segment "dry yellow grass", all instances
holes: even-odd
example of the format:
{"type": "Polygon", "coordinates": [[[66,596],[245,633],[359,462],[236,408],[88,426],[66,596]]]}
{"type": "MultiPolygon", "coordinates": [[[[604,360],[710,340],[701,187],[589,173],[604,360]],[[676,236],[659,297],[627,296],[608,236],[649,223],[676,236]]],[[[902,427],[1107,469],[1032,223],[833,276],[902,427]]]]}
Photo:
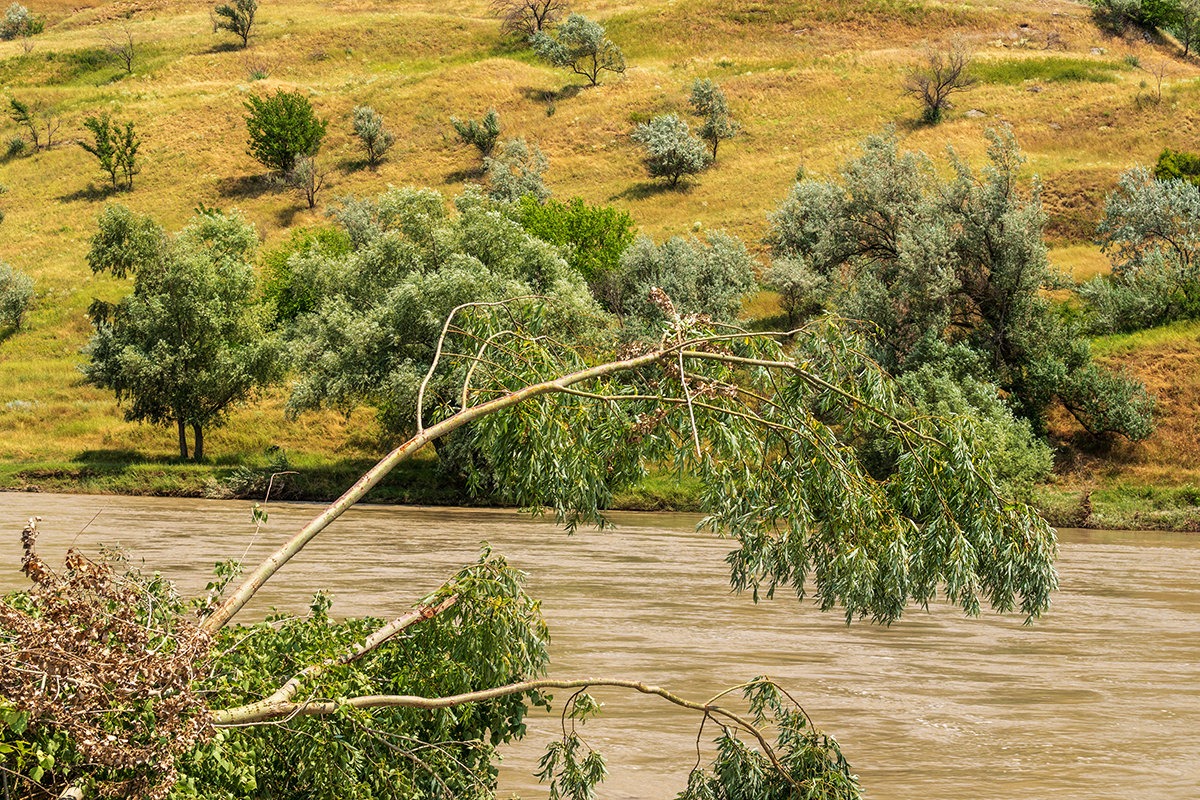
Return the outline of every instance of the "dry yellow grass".
{"type": "MultiPolygon", "coordinates": [[[[51,21],[28,57],[17,43],[0,43],[1,94],[54,102],[64,118],[63,140],[82,136],[81,119],[99,109],[136,122],[144,140],[144,168],[134,192],[111,197],[178,229],[199,205],[242,208],[270,247],[294,227],[323,221],[291,195],[262,191],[253,179],[263,170],[244,153],[243,100],[280,87],[304,89],[331,127],[319,161],[330,171],[323,202],[344,194],[377,192],[389,184],[418,184],[456,193],[478,158],[455,141],[448,117],[499,110],[506,134],[534,139],[551,159],[548,182],[557,195],[620,206],[654,237],[723,227],[760,249],[768,213],[785,193],[798,168],[823,173],[853,153],[860,138],[894,124],[908,147],[936,153],[951,145],[975,161],[982,155],[984,126],[1010,123],[1029,156],[1028,171],[1044,177],[1058,262],[1085,271],[1098,263],[1085,244],[1104,192],[1125,167],[1152,160],[1163,146],[1200,150],[1200,70],[1175,59],[1163,105],[1146,109],[1135,104],[1142,73],[1114,67],[1112,83],[1063,82],[987,83],[962,96],[947,122],[935,128],[916,126],[914,105],[896,87],[922,41],[963,33],[989,62],[1064,56],[1108,64],[1167,56],[1147,46],[1103,39],[1081,6],[1059,0],[942,4],[912,0],[808,1],[690,0],[580,2],[576,9],[603,20],[630,60],[626,76],[575,92],[569,75],[537,63],[528,52],[502,41],[484,0],[437,2],[264,2],[251,48],[241,52],[212,34],[206,2],[107,3],[96,0],[46,0],[32,5],[51,21]],[[686,110],[686,87],[698,76],[720,81],[746,134],[722,148],[719,165],[679,192],[664,191],[646,177],[630,134],[635,119],[667,110],[686,110]],[[132,31],[146,54],[132,77],[96,86],[116,70],[63,79],[63,61],[45,56],[101,46],[130,9],[132,31]],[[357,170],[347,116],[361,102],[374,106],[398,134],[398,145],[378,171],[357,170]],[[1050,31],[1059,33],[1066,51],[1042,52],[1037,45],[1050,31]]],[[[7,219],[0,228],[0,259],[36,276],[41,297],[27,329],[0,343],[0,459],[68,458],[99,449],[169,454],[172,434],[125,424],[107,394],[80,385],[75,367],[90,330],[83,313],[92,297],[117,298],[126,288],[119,282],[91,277],[83,261],[102,198],[88,187],[104,183],[90,156],[69,145],[0,165],[7,219]]],[[[354,454],[374,447],[368,436],[354,441],[345,422],[328,414],[286,421],[278,394],[240,413],[210,440],[213,454],[276,444],[317,452],[354,454]]]]}

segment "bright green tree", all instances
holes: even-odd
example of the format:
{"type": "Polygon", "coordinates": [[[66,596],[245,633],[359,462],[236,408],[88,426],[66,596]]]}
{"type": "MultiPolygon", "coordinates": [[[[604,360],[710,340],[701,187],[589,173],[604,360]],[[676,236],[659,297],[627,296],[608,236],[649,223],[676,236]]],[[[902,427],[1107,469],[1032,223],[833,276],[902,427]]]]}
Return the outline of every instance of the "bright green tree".
{"type": "Polygon", "coordinates": [[[116,304],[94,303],[91,311],[95,332],[85,351],[89,360],[81,369],[89,383],[114,391],[127,419],[177,427],[180,458],[188,458],[187,427],[193,432],[192,457],[197,460],[204,458],[204,432],[222,423],[230,409],[282,377],[282,348],[277,338],[265,332],[270,310],[255,301],[255,280],[251,262],[257,243],[256,231],[239,216],[206,211],[173,238],[148,219],[119,206],[110,206],[101,215],[88,260],[94,273],[106,272],[118,278],[133,276],[133,292],[116,304]]]}
{"type": "Polygon", "coordinates": [[[578,196],[565,203],[553,200],[539,202],[532,196],[521,197],[517,218],[526,231],[538,238],[562,248],[568,265],[586,279],[595,293],[610,275],[619,270],[621,257],[635,238],[633,221],[628,212],[611,207],[587,205],[578,196]]]}
{"type": "Polygon", "coordinates": [[[285,175],[291,171],[297,157],[313,157],[321,146],[328,122],[318,118],[308,98],[299,91],[285,91],[281,89],[265,97],[250,96],[244,104],[248,113],[245,119],[249,140],[248,154],[279,175],[285,175]]]}
{"type": "Polygon", "coordinates": [[[123,178],[128,189],[133,189],[133,177],[138,171],[137,156],[141,143],[140,138],[136,135],[133,122],[126,122],[123,126],[119,123],[113,123],[109,115],[105,113],[98,116],[90,116],[85,119],[83,125],[92,134],[93,142],[79,141],[80,147],[97,158],[100,166],[109,176],[115,190],[120,188],[119,180],[123,178]]]}
{"type": "Polygon", "coordinates": [[[625,61],[622,51],[607,37],[603,26],[578,14],[572,14],[551,32],[540,30],[531,37],[530,41],[537,54],[554,66],[568,68],[574,73],[587,78],[591,86],[598,85],[600,74],[606,71],[621,74],[625,72],[625,61]]]}

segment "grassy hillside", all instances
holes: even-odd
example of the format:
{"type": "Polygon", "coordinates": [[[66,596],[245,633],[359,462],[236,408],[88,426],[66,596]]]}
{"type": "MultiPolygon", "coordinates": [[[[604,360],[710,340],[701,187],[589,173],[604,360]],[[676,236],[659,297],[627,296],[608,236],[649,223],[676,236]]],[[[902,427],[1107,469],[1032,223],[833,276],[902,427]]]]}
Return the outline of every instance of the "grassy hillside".
{"type": "MultiPolygon", "coordinates": [[[[269,247],[294,227],[324,220],[293,195],[267,189],[259,165],[244,153],[243,100],[279,88],[302,88],[331,125],[320,160],[330,173],[322,200],[404,184],[428,185],[452,194],[474,175],[476,153],[456,142],[448,118],[498,109],[507,134],[535,139],[551,160],[548,183],[560,199],[573,196],[626,208],[646,233],[658,237],[710,228],[726,228],[760,249],[768,213],[783,196],[798,169],[825,172],[852,153],[861,137],[894,124],[909,147],[936,153],[951,145],[973,159],[982,155],[984,126],[1010,123],[1044,185],[1053,260],[1082,280],[1106,268],[1089,240],[1105,193],[1125,167],[1153,160],[1163,146],[1200,150],[1200,67],[1183,62],[1172,45],[1109,38],[1095,28],[1084,5],[1056,0],[941,3],[930,0],[663,0],[659,2],[579,2],[575,9],[602,21],[628,58],[627,74],[587,89],[502,36],[485,0],[319,3],[264,0],[250,48],[235,49],[230,36],[213,35],[208,3],[172,1],[25,0],[48,24],[27,54],[19,42],[0,43],[0,96],[51,104],[62,119],[61,147],[0,164],[7,218],[0,226],[0,258],[38,278],[39,299],[26,328],[0,343],[0,459],[8,463],[2,482],[20,485],[22,463],[91,464],[127,460],[136,454],[169,464],[173,433],[126,423],[109,395],[81,385],[76,368],[90,329],[83,312],[94,297],[116,299],[127,287],[91,276],[82,258],[103,203],[119,200],[175,229],[200,205],[242,208],[269,247]],[[677,193],[647,179],[629,134],[634,124],[666,110],[686,111],[686,86],[697,76],[720,81],[746,133],[722,148],[719,165],[677,193]],[[981,85],[961,96],[945,124],[918,126],[915,106],[897,87],[924,40],[942,40],[959,33],[975,46],[981,85]],[[93,158],[69,141],[82,135],[82,117],[99,109],[136,122],[144,140],[144,167],[133,192],[109,197],[93,158]],[[375,107],[399,136],[390,158],[375,171],[363,169],[348,135],[350,109],[363,102],[375,107]],[[133,76],[126,76],[100,53],[127,26],[139,48],[133,76]],[[1161,104],[1138,102],[1153,90],[1154,77],[1133,65],[1169,64],[1161,104]]],[[[1193,443],[1200,392],[1194,381],[1198,330],[1182,327],[1104,345],[1106,356],[1161,389],[1164,424],[1150,443],[1074,457],[1066,472],[1079,485],[1192,481],[1200,472],[1200,449],[1193,443]]],[[[267,447],[282,447],[298,461],[355,463],[381,448],[368,415],[283,418],[280,392],[236,413],[230,425],[208,437],[212,457],[230,464],[247,455],[265,464],[267,447]]],[[[4,122],[0,144],[18,130],[4,122]]]]}

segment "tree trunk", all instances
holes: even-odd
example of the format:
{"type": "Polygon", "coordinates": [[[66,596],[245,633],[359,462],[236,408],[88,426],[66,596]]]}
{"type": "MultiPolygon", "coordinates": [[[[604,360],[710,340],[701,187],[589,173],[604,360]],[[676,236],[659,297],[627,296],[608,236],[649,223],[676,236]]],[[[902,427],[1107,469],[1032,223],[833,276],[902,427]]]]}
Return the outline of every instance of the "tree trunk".
{"type": "Polygon", "coordinates": [[[194,435],[193,460],[197,462],[203,460],[203,433],[202,426],[198,423],[193,423],[192,427],[194,435]]]}
{"type": "Polygon", "coordinates": [[[181,458],[185,460],[188,458],[188,449],[186,437],[186,428],[182,417],[177,417],[178,439],[181,458]]]}

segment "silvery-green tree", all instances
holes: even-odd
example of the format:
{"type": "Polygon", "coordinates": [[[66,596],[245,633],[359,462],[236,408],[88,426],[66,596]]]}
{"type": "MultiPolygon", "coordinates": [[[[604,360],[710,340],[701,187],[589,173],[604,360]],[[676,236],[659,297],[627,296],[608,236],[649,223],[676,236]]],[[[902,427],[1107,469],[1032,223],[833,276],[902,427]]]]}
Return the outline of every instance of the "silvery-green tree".
{"type": "Polygon", "coordinates": [[[6,10],[3,19],[0,23],[0,39],[9,40],[20,38],[24,38],[41,33],[44,28],[44,19],[35,16],[24,6],[14,1],[6,10]]]}
{"type": "Polygon", "coordinates": [[[137,215],[122,206],[110,206],[101,214],[88,259],[93,272],[133,278],[133,292],[114,304],[95,302],[90,312],[95,331],[85,351],[89,361],[80,367],[88,383],[114,391],[129,420],[176,426],[180,457],[188,458],[187,428],[193,429],[192,458],[204,458],[204,432],[222,423],[230,409],[282,377],[282,346],[277,337],[267,332],[271,310],[256,301],[253,257],[258,241],[256,230],[239,216],[205,211],[173,237],[147,217],[137,215]]]}
{"type": "Polygon", "coordinates": [[[590,86],[597,86],[602,72],[625,73],[625,61],[622,51],[607,36],[603,26],[578,14],[572,14],[551,32],[539,31],[529,39],[537,55],[555,66],[569,68],[573,73],[587,78],[590,86]]]}
{"type": "Polygon", "coordinates": [[[673,237],[658,246],[647,236],[640,236],[623,253],[618,271],[606,277],[601,289],[607,306],[620,318],[628,333],[656,340],[671,321],[670,315],[655,298],[656,289],[671,299],[674,311],[680,315],[699,314],[717,323],[730,323],[736,320],[745,296],[755,288],[755,261],[740,239],[720,231],[712,231],[702,240],[695,237],[673,237]]]}
{"type": "Polygon", "coordinates": [[[643,160],[651,177],[666,177],[671,187],[676,187],[681,176],[697,174],[710,166],[712,162],[702,142],[693,134],[687,123],[675,114],[658,115],[648,123],[640,123],[631,136],[634,141],[642,145],[645,151],[643,160]]]}
{"type": "Polygon", "coordinates": [[[497,153],[484,158],[483,164],[488,195],[495,201],[516,202],[527,195],[540,203],[549,198],[551,194],[542,177],[549,167],[548,160],[536,143],[527,142],[522,136],[502,141],[497,153]]]}
{"type": "Polygon", "coordinates": [[[716,83],[709,79],[696,79],[693,83],[689,100],[689,104],[695,114],[704,119],[698,132],[699,137],[711,146],[711,159],[715,163],[720,142],[736,137],[741,132],[741,126],[730,118],[728,105],[724,92],[716,83]]]}
{"type": "Polygon", "coordinates": [[[988,164],[978,173],[951,151],[952,178],[942,178],[926,155],[900,151],[893,135],[877,136],[864,141],[861,155],[840,167],[838,179],[799,181],[771,218],[771,240],[775,257],[789,259],[831,282],[831,304],[842,314],[867,323],[876,334],[880,357],[891,370],[916,368],[938,342],[962,342],[982,354],[987,373],[975,377],[998,386],[1009,398],[1015,411],[1040,429],[1048,406],[1057,400],[1088,432],[1142,439],[1151,433],[1153,401],[1140,383],[1096,365],[1080,326],[1059,315],[1042,290],[1064,286],[1064,278],[1048,264],[1042,233],[1044,218],[1036,186],[1026,190],[1018,174],[1023,161],[1012,133],[1006,130],[989,131],[988,164]]]}
{"type": "MultiPolygon", "coordinates": [[[[395,433],[411,430],[416,420],[418,388],[433,356],[443,319],[459,304],[531,295],[550,297],[549,314],[585,332],[590,318],[601,316],[583,277],[569,267],[556,248],[535,238],[475,188],[456,198],[453,213],[444,197],[432,190],[391,189],[374,198],[345,198],[332,215],[353,243],[348,254],[317,250],[295,256],[288,265],[296,281],[309,288],[314,311],[297,317],[291,330],[293,359],[299,373],[288,404],[293,413],[327,406],[347,412],[361,405],[376,407],[383,429],[395,433]]],[[[443,387],[434,385],[425,399],[431,401],[443,387]]]]}
{"type": "Polygon", "coordinates": [[[371,107],[366,105],[355,106],[353,113],[353,133],[358,139],[366,155],[367,163],[373,167],[378,165],[395,141],[395,134],[385,127],[383,117],[371,107]]]}
{"type": "Polygon", "coordinates": [[[1092,311],[1094,328],[1100,332],[1133,331],[1176,320],[1200,317],[1200,186],[1186,179],[1158,179],[1147,168],[1139,167],[1123,173],[1116,189],[1107,197],[1104,216],[1096,233],[1101,247],[1113,263],[1113,275],[1097,278],[1080,288],[1080,293],[1092,311]]]}

